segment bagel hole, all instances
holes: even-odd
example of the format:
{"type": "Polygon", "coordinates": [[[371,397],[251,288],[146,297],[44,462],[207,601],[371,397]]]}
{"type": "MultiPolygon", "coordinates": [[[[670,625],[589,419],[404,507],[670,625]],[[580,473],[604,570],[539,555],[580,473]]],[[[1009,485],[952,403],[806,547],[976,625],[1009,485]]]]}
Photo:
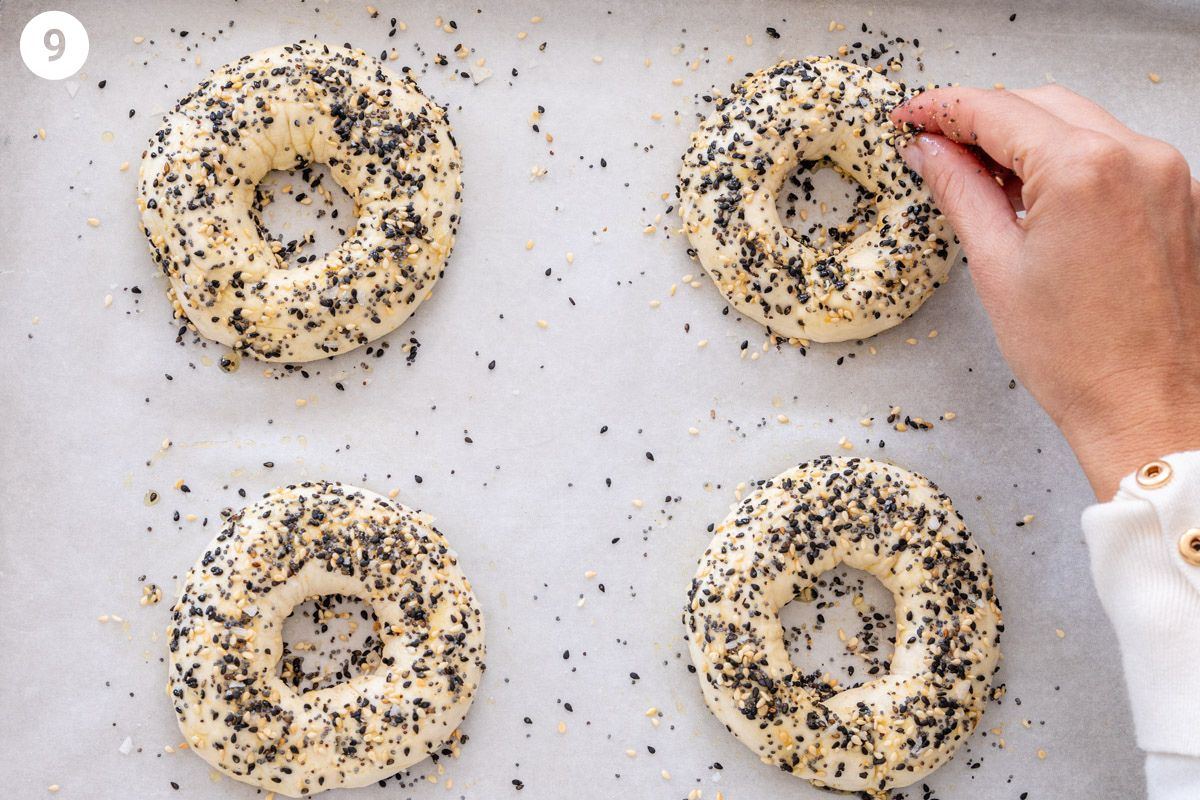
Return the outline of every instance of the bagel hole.
{"type": "Polygon", "coordinates": [[[798,168],[784,183],[779,192],[776,205],[780,219],[789,235],[797,241],[827,253],[835,253],[866,230],[875,220],[877,212],[872,200],[874,195],[859,183],[848,177],[828,159],[801,162],[798,168]]]}
{"type": "Polygon", "coordinates": [[[353,201],[349,193],[335,182],[326,165],[313,163],[289,171],[273,170],[257,185],[255,206],[260,231],[288,268],[318,260],[342,243],[357,223],[353,201]]]}
{"type": "Polygon", "coordinates": [[[358,597],[335,594],[307,598],[293,609],[283,624],[283,654],[277,666],[278,674],[284,683],[301,693],[315,689],[324,689],[347,681],[358,675],[371,674],[382,661],[382,645],[377,618],[369,605],[358,597]]]}
{"type": "Polygon", "coordinates": [[[782,608],[779,615],[789,656],[796,669],[804,674],[826,674],[838,680],[839,690],[862,684],[888,672],[895,645],[894,597],[873,575],[841,564],[819,577],[815,585],[782,608]]]}

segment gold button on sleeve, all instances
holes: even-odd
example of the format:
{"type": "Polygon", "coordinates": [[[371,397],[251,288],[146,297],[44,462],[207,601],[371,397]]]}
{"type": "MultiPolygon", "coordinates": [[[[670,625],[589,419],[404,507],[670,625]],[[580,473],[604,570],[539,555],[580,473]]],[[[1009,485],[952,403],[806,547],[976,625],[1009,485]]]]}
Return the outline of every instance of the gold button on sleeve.
{"type": "Polygon", "coordinates": [[[1155,460],[1146,463],[1139,468],[1136,474],[1136,480],[1139,486],[1149,489],[1156,489],[1166,485],[1172,477],[1172,468],[1167,462],[1160,460],[1155,460]]]}
{"type": "Polygon", "coordinates": [[[1179,550],[1182,557],[1187,563],[1193,566],[1200,566],[1200,528],[1190,528],[1179,538],[1179,550]]]}

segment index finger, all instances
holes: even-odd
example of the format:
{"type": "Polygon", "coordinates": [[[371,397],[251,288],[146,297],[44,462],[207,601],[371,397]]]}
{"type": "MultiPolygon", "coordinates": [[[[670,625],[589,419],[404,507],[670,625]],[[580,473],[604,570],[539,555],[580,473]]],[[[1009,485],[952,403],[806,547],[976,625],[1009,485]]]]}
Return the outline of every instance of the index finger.
{"type": "Polygon", "coordinates": [[[1122,123],[1106,109],[1093,101],[1057,83],[1049,83],[1030,88],[1013,90],[1013,93],[1044,109],[1070,124],[1092,129],[1119,139],[1130,139],[1138,136],[1135,132],[1122,123]]]}
{"type": "Polygon", "coordinates": [[[913,97],[893,109],[891,116],[895,124],[906,124],[943,135],[962,144],[978,146],[1000,165],[1011,170],[1024,181],[1037,166],[1039,157],[1047,153],[1049,146],[1065,141],[1073,127],[1054,114],[1011,92],[964,87],[947,87],[928,90],[913,97]]]}

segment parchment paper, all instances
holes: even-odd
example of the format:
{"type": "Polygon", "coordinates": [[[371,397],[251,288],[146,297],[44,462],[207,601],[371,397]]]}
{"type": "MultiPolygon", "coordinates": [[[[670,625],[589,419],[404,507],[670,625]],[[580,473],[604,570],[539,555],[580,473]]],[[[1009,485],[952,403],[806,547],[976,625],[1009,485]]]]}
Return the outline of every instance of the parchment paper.
{"type": "MultiPolygon", "coordinates": [[[[92,53],[78,78],[52,84],[30,74],[15,47],[25,21],[50,5],[21,1],[0,3],[0,443],[0,749],[5,797],[39,798],[55,783],[63,798],[252,798],[257,790],[216,775],[180,744],[165,686],[165,628],[178,581],[219,527],[219,514],[283,483],[323,477],[363,485],[431,513],[456,549],[487,613],[489,666],[459,758],[419,764],[406,779],[329,798],[686,798],[824,797],[823,792],[760,763],[706,711],[686,654],[679,612],[710,524],[725,516],[736,486],[826,451],[882,456],[930,476],[950,494],[988,553],[1008,619],[1000,677],[1008,691],[964,749],[909,798],[1134,798],[1144,792],[1115,641],[1093,591],[1077,517],[1090,492],[1064,441],[1002,362],[964,266],[909,322],[866,343],[762,351],[763,329],[732,314],[674,231],[673,180],[704,92],[777,60],[904,36],[908,79],[1019,87],[1054,79],[1099,100],[1141,131],[1170,140],[1200,166],[1194,86],[1200,73],[1200,9],[1181,3],[783,3],[400,3],[377,0],[378,19],[357,2],[60,2],[88,28],[92,53]],[[247,360],[235,374],[215,367],[223,348],[176,340],[169,304],[138,227],[134,201],[137,160],[160,114],[215,66],[257,49],[308,35],[399,55],[431,96],[447,105],[465,163],[464,225],[443,282],[378,359],[362,350],[290,375],[247,360]],[[898,433],[883,421],[891,405],[936,423],[931,431],[898,433]],[[475,70],[478,57],[493,74],[481,83],[451,75],[475,70]],[[162,603],[139,604],[146,583],[162,586],[162,603]],[[412,336],[421,343],[411,366],[402,349],[412,336]],[[391,16],[408,24],[389,39],[391,16]],[[544,106],[537,133],[529,115],[544,106]]],[[[835,656],[835,637],[813,659],[835,656]]]]}

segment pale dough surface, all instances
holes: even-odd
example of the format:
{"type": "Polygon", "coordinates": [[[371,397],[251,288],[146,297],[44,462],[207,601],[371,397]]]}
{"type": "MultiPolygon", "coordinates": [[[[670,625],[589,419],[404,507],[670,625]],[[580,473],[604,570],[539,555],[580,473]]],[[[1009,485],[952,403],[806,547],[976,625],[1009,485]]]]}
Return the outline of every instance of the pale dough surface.
{"type": "Polygon", "coordinates": [[[767,763],[826,787],[885,795],[892,788],[911,785],[947,761],[975,728],[991,695],[990,682],[998,664],[1002,616],[984,556],[946,495],[923,476],[872,459],[821,457],[761,483],[718,526],[693,581],[685,616],[691,654],[708,707],[735,736],[767,763]],[[839,563],[873,574],[895,597],[896,647],[887,673],[841,691],[817,671],[807,672],[791,663],[778,611],[839,563]]]}
{"type": "Polygon", "coordinates": [[[232,516],[189,573],[172,613],[168,691],[190,750],[230,777],[291,797],[309,796],[331,788],[364,786],[390,776],[426,758],[454,736],[477,691],[484,667],[483,615],[451,549],[427,517],[372,492],[336,483],[318,482],[279,488],[232,516]],[[307,598],[335,594],[358,597],[371,606],[380,624],[382,663],[334,686],[299,693],[281,679],[277,667],[283,652],[283,622],[294,607],[307,598]]]}
{"type": "Polygon", "coordinates": [[[752,74],[717,101],[716,109],[692,136],[679,180],[680,214],[694,253],[733,307],[784,337],[823,342],[868,338],[901,322],[916,311],[946,278],[959,250],[953,233],[920,181],[904,164],[895,146],[896,132],[886,113],[906,97],[905,87],[864,66],[826,58],[811,58],[801,61],[786,61],[752,74]],[[786,181],[805,163],[825,159],[873,194],[873,220],[854,238],[826,252],[791,235],[780,220],[776,202],[786,181]]]}
{"type": "Polygon", "coordinates": [[[410,77],[400,77],[367,53],[324,43],[304,41],[263,50],[222,67],[177,103],[150,141],[141,163],[139,204],[143,228],[156,260],[170,280],[176,311],[206,337],[266,361],[305,362],[348,351],[387,334],[404,322],[430,293],[453,247],[461,197],[460,158],[443,109],[428,100],[410,77]],[[332,178],[352,195],[358,217],[344,242],[324,256],[299,264],[285,264],[263,236],[255,194],[257,183],[272,170],[294,170],[311,163],[328,164],[332,178]]]}

